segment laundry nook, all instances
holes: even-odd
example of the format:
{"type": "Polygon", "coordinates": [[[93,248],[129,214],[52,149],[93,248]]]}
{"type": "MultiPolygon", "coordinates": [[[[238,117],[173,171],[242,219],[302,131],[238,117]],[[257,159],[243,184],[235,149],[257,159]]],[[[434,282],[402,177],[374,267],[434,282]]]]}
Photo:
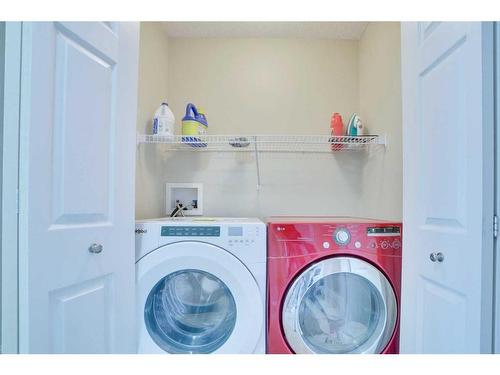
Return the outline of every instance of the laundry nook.
{"type": "Polygon", "coordinates": [[[130,354],[153,361],[223,354],[266,355],[270,362],[297,354],[324,354],[335,364],[340,355],[379,354],[387,361],[399,354],[500,354],[500,260],[498,253],[499,172],[498,141],[500,28],[498,22],[266,21],[176,21],[168,20],[127,22],[0,21],[1,219],[0,353],[5,354],[130,354]]]}

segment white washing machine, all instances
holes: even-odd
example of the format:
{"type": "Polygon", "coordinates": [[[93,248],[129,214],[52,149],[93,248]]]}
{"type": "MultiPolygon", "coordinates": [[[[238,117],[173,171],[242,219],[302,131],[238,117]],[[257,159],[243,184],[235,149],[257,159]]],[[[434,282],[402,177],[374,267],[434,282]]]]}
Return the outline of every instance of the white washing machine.
{"type": "Polygon", "coordinates": [[[169,218],[136,222],[136,268],[138,315],[138,353],[265,353],[266,227],[259,219],[220,218],[169,218]]]}

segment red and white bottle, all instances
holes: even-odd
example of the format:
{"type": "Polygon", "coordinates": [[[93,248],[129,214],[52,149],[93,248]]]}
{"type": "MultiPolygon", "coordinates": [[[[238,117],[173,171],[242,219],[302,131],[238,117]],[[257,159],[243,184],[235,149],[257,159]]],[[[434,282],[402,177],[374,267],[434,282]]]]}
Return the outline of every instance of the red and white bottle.
{"type": "Polygon", "coordinates": [[[340,137],[344,136],[344,127],[341,115],[338,113],[333,113],[330,124],[332,140],[331,143],[331,147],[332,151],[334,151],[342,149],[343,145],[342,143],[338,143],[339,141],[336,137],[340,137]]]}

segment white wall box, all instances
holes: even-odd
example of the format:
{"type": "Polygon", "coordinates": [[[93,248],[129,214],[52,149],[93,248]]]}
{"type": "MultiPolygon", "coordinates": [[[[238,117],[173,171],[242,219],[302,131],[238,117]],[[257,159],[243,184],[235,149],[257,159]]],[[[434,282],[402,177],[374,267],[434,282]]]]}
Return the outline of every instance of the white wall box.
{"type": "Polygon", "coordinates": [[[165,206],[166,210],[165,213],[167,217],[173,212],[177,205],[177,202],[181,203],[186,209],[182,211],[183,212],[176,216],[196,216],[203,215],[203,184],[199,183],[166,183],[165,196],[165,206]]]}

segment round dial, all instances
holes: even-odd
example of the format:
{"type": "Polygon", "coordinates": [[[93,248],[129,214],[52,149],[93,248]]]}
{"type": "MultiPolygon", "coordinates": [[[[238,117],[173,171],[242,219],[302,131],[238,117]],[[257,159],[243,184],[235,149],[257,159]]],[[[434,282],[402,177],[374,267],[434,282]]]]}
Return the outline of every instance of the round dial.
{"type": "Polygon", "coordinates": [[[339,228],[341,229],[337,229],[334,235],[334,239],[337,244],[342,245],[346,245],[350,240],[350,233],[344,228],[339,228]]]}

